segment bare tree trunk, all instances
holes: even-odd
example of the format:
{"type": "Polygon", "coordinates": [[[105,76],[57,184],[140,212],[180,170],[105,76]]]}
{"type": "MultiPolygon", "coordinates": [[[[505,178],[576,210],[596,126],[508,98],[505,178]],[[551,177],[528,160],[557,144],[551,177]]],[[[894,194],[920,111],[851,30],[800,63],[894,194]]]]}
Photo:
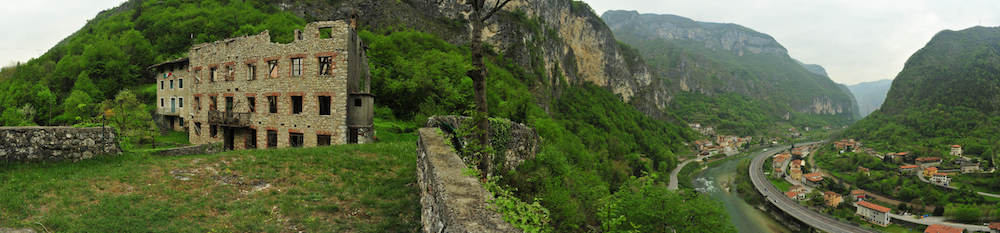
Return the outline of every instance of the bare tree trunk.
{"type": "Polygon", "coordinates": [[[472,79],[475,98],[475,102],[477,106],[478,116],[474,116],[478,130],[476,132],[476,137],[481,147],[478,152],[480,161],[478,166],[484,177],[490,175],[492,168],[492,156],[486,149],[489,145],[489,134],[488,107],[486,95],[486,78],[487,74],[483,58],[482,32],[485,25],[482,19],[482,0],[472,0],[475,1],[480,1],[478,10],[475,4],[474,9],[470,16],[472,23],[472,28],[470,44],[471,54],[473,69],[466,73],[472,79]]]}

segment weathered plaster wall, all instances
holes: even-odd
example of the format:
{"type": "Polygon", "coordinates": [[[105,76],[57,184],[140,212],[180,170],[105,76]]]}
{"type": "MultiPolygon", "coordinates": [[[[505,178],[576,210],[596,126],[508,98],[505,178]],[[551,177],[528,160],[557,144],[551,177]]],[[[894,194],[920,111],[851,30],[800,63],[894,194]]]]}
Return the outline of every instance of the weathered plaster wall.
{"type": "Polygon", "coordinates": [[[418,183],[420,190],[422,210],[421,216],[422,232],[428,233],[453,232],[479,232],[483,233],[496,232],[522,232],[521,230],[504,221],[501,214],[494,211],[488,202],[493,196],[484,189],[478,179],[463,173],[466,166],[462,160],[446,142],[440,130],[436,128],[421,128],[419,132],[417,169],[418,183]]]}
{"type": "Polygon", "coordinates": [[[0,161],[57,161],[68,160],[77,161],[103,155],[118,155],[121,151],[117,144],[114,129],[107,127],[85,128],[63,127],[0,127],[0,161]]]}

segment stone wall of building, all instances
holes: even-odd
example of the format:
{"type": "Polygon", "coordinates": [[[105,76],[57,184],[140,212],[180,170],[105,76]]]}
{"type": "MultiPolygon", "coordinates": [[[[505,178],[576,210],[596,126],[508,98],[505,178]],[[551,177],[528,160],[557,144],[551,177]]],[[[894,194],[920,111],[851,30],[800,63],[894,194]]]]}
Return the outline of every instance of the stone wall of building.
{"type": "Polygon", "coordinates": [[[363,45],[356,32],[347,21],[310,22],[303,30],[297,30],[292,43],[274,43],[268,32],[195,45],[191,48],[186,58],[151,66],[157,75],[158,84],[165,83],[158,90],[157,106],[162,106],[158,113],[165,115],[167,120],[176,115],[171,128],[175,130],[187,130],[191,144],[224,142],[226,134],[234,135],[232,143],[234,149],[268,147],[269,131],[274,133],[277,147],[292,147],[291,135],[302,135],[302,146],[317,146],[329,139],[329,144],[362,143],[370,142],[374,134],[371,117],[374,103],[369,91],[370,81],[363,45]],[[227,120],[235,113],[248,123],[224,127],[211,122],[210,111],[225,112],[227,120]],[[301,99],[301,112],[293,112],[293,100],[301,99]],[[269,106],[273,97],[277,111],[271,112],[269,106]],[[329,106],[320,106],[321,99],[329,99],[329,106]],[[179,85],[180,79],[185,79],[183,89],[179,85]],[[172,106],[171,98],[181,101],[172,106]],[[351,135],[360,135],[355,142],[351,135]]]}
{"type": "Polygon", "coordinates": [[[0,127],[0,161],[61,161],[66,160],[77,161],[103,155],[116,155],[122,153],[117,143],[115,131],[109,127],[82,128],[66,127],[0,127]]]}
{"type": "Polygon", "coordinates": [[[482,233],[501,232],[522,232],[521,230],[504,221],[501,214],[493,210],[488,201],[492,198],[492,194],[485,190],[477,178],[464,173],[463,170],[467,168],[465,164],[455,151],[446,143],[445,138],[440,129],[434,128],[419,128],[417,171],[418,181],[420,192],[422,232],[429,233],[452,232],[478,232],[482,233]]]}
{"type": "Polygon", "coordinates": [[[206,144],[196,145],[174,148],[166,149],[159,151],[154,154],[164,156],[176,156],[187,155],[204,154],[208,154],[217,153],[223,151],[223,146],[219,143],[213,143],[211,144],[206,144]]]}

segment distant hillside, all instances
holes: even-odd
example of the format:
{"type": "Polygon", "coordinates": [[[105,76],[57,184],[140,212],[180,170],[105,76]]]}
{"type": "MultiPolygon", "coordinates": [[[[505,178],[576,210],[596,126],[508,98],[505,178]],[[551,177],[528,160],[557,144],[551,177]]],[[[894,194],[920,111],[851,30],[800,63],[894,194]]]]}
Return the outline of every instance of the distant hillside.
{"type": "Polygon", "coordinates": [[[856,99],[858,104],[860,114],[863,118],[879,108],[884,101],[892,83],[891,79],[860,83],[848,86],[848,87],[856,99]]]}
{"type": "Polygon", "coordinates": [[[701,22],[674,15],[640,14],[635,11],[608,11],[601,16],[613,31],[618,39],[634,47],[643,57],[657,76],[666,80],[663,88],[659,92],[660,105],[668,106],[675,114],[687,121],[707,123],[746,133],[758,132],[774,125],[775,121],[786,121],[798,126],[813,126],[846,124],[857,118],[857,108],[850,93],[829,79],[821,66],[803,64],[791,58],[784,47],[770,36],[739,25],[701,22]]]}
{"type": "Polygon", "coordinates": [[[868,144],[895,150],[910,150],[924,154],[943,153],[950,144],[962,144],[967,154],[980,155],[987,158],[995,154],[1000,131],[1000,28],[974,27],[959,31],[946,30],[938,33],[927,44],[908,59],[904,68],[894,80],[881,108],[853,126],[846,132],[848,136],[868,140],[868,144]]]}

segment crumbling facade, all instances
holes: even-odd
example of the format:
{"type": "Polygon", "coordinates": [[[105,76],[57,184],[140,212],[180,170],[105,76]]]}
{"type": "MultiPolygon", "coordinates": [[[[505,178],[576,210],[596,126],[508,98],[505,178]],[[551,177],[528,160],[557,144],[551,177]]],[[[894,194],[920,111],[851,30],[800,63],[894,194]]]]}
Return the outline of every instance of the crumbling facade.
{"type": "Polygon", "coordinates": [[[260,148],[305,147],[352,143],[366,143],[373,139],[373,96],[370,92],[370,77],[364,46],[358,36],[352,23],[345,21],[310,22],[303,30],[296,30],[294,41],[288,44],[272,43],[268,32],[196,45],[191,48],[187,58],[156,65],[152,67],[157,73],[158,84],[165,80],[163,87],[158,89],[158,110],[176,130],[186,130],[192,144],[222,142],[227,149],[260,148]],[[171,80],[176,85],[170,90],[171,80]]]}

